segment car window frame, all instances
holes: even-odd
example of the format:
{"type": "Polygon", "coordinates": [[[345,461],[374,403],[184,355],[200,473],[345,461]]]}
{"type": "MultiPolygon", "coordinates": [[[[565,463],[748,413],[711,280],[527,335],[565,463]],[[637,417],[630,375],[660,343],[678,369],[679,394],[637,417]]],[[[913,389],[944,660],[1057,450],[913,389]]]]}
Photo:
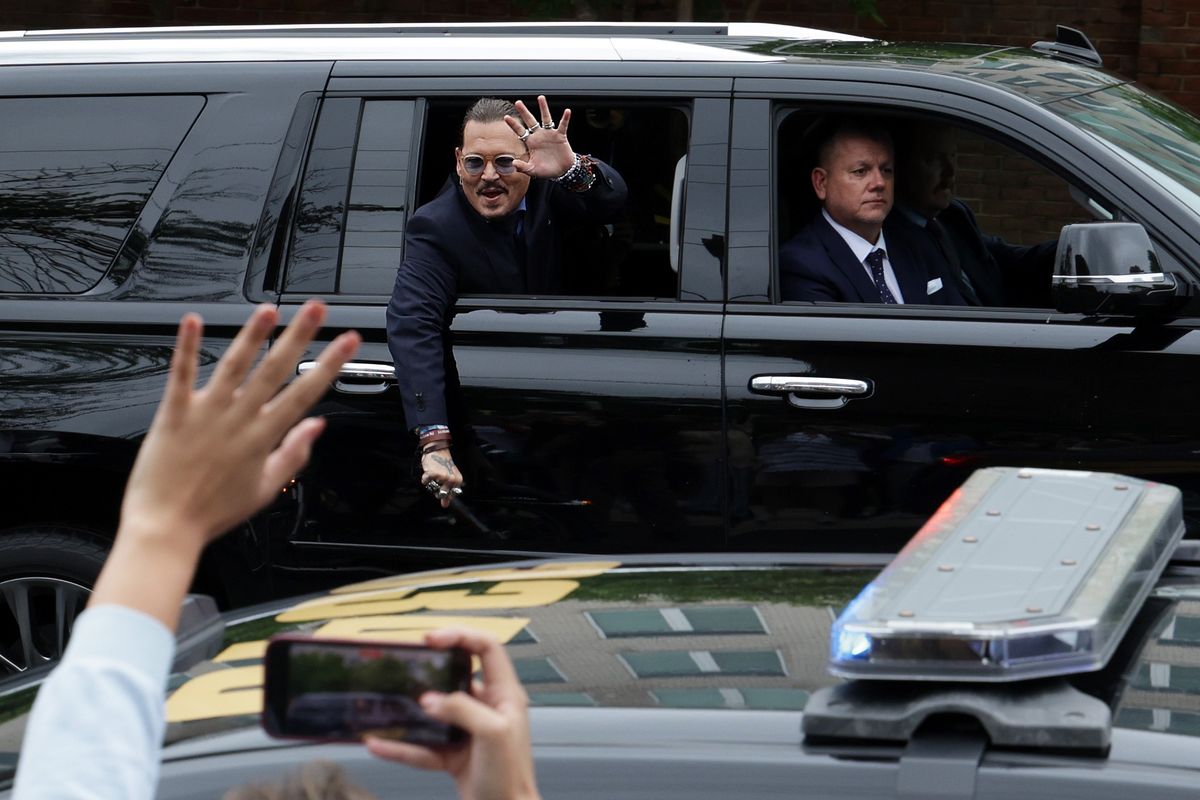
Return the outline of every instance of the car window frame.
{"type": "MultiPolygon", "coordinates": [[[[398,63],[373,66],[394,76],[344,77],[332,79],[321,98],[358,97],[365,101],[387,98],[416,101],[409,169],[416,178],[408,182],[408,205],[414,210],[420,179],[418,172],[429,143],[425,141],[428,103],[461,98],[464,106],[479,96],[533,97],[540,93],[548,97],[595,98],[600,103],[661,101],[684,108],[688,114],[688,167],[684,195],[702,191],[713,200],[703,210],[685,201],[682,216],[683,239],[676,296],[655,298],[606,295],[470,295],[458,299],[459,308],[611,308],[622,305],[674,308],[694,302],[719,304],[722,300],[726,206],[724,188],[728,124],[733,78],[729,77],[676,77],[614,76],[605,80],[575,77],[531,78],[527,72],[508,81],[495,75],[420,80],[411,75],[430,65],[398,63]],[[704,105],[704,118],[708,123],[701,134],[696,133],[697,105],[704,105]],[[706,157],[699,164],[692,154],[700,134],[706,157]]],[[[385,304],[388,294],[357,294],[285,291],[287,270],[290,265],[292,220],[288,220],[288,244],[276,282],[281,301],[316,295],[334,304],[385,304]]],[[[298,180],[302,182],[307,166],[307,153],[298,180]]],[[[319,122],[314,122],[308,148],[319,122]]],[[[645,65],[621,65],[637,69],[645,65]]]]}
{"type": "MultiPolygon", "coordinates": [[[[1200,241],[1177,220],[1191,215],[1162,195],[1161,188],[1068,121],[1016,95],[953,75],[932,75],[927,72],[847,67],[834,79],[802,76],[787,81],[776,78],[738,78],[735,84],[733,151],[761,152],[765,147],[773,171],[775,110],[781,106],[936,117],[983,136],[1026,157],[1119,212],[1118,216],[1142,223],[1167,263],[1200,287],[1200,241]],[[850,81],[846,78],[865,73],[871,80],[850,81]]],[[[777,203],[771,186],[771,238],[758,246],[772,248],[768,266],[759,266],[756,275],[741,277],[740,296],[731,291],[730,302],[744,301],[779,305],[777,279],[778,250],[777,203]]],[[[925,306],[925,310],[943,314],[991,315],[1009,318],[1032,315],[1055,319],[1073,319],[1079,316],[1050,309],[992,308],[956,306],[925,306]]],[[[851,308],[858,312],[907,314],[898,307],[877,307],[873,304],[788,304],[789,310],[851,308]]],[[[740,203],[731,203],[731,252],[739,247],[751,227],[740,203]]]]}

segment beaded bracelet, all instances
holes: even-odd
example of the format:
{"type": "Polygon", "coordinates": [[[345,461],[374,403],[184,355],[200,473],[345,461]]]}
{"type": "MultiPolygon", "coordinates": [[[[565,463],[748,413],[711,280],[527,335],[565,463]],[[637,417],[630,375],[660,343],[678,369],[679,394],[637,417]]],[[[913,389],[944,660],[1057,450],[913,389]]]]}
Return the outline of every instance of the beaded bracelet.
{"type": "Polygon", "coordinates": [[[561,176],[554,180],[566,189],[573,192],[584,192],[590,189],[596,180],[595,160],[586,155],[575,154],[574,164],[561,176]]]}

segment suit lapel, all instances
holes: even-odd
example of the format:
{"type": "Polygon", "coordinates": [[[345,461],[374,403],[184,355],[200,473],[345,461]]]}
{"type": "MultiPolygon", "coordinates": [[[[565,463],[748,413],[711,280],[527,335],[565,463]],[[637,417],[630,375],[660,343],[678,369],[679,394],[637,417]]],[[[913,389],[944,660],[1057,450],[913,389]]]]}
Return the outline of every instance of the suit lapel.
{"type": "Polygon", "coordinates": [[[838,233],[830,225],[823,214],[818,213],[818,222],[816,229],[820,241],[831,260],[840,271],[858,295],[857,302],[879,302],[881,298],[878,289],[868,275],[864,266],[855,257],[853,252],[838,233]]]}
{"type": "Polygon", "coordinates": [[[909,241],[899,230],[897,226],[885,226],[885,239],[887,243],[888,260],[890,261],[905,303],[923,304],[930,302],[926,273],[926,265],[919,262],[909,241]]]}

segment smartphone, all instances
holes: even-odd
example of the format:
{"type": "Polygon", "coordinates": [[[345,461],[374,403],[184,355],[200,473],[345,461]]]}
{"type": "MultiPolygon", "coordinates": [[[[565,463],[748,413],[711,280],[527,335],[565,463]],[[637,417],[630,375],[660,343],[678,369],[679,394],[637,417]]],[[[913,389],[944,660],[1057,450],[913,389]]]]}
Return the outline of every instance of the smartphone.
{"type": "Polygon", "coordinates": [[[269,736],[337,741],[360,741],[366,734],[432,746],[456,744],[465,738],[464,730],[427,717],[416,700],[427,690],[449,692],[469,690],[471,662],[468,652],[458,648],[443,650],[401,643],[316,638],[288,633],[271,638],[266,649],[264,698],[262,724],[269,736]]]}

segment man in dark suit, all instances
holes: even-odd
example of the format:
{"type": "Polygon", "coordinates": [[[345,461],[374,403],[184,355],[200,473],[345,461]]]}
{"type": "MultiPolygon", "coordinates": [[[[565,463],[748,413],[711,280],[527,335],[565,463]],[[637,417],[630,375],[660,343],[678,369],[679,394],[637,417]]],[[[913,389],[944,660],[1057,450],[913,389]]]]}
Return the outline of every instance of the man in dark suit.
{"type": "Polygon", "coordinates": [[[942,255],[959,291],[970,305],[997,306],[1051,306],[1050,281],[1057,241],[1053,240],[1030,246],[1010,244],[999,237],[983,233],[971,208],[954,196],[957,153],[956,129],[946,125],[913,123],[896,130],[898,215],[917,228],[921,229],[942,255]]]}
{"type": "Polygon", "coordinates": [[[603,163],[574,153],[567,138],[570,110],[555,124],[545,97],[539,96],[540,123],[524,104],[483,97],[464,116],[461,145],[455,149],[458,184],[449,187],[413,215],[405,228],[405,250],[387,312],[388,342],[395,364],[407,426],[417,434],[421,455],[421,484],[438,481],[444,506],[463,480],[451,454],[452,433],[462,416],[457,406],[458,375],[448,339],[456,298],[462,294],[542,294],[562,291],[560,228],[572,220],[602,223],[620,211],[626,199],[626,187],[620,175],[603,163]]]}
{"type": "Polygon", "coordinates": [[[823,209],[782,248],[780,255],[781,298],[787,300],[883,303],[961,304],[963,300],[949,280],[937,251],[926,241],[889,218],[893,202],[893,156],[890,136],[884,129],[862,121],[845,119],[828,122],[811,176],[812,187],[823,209]]]}

